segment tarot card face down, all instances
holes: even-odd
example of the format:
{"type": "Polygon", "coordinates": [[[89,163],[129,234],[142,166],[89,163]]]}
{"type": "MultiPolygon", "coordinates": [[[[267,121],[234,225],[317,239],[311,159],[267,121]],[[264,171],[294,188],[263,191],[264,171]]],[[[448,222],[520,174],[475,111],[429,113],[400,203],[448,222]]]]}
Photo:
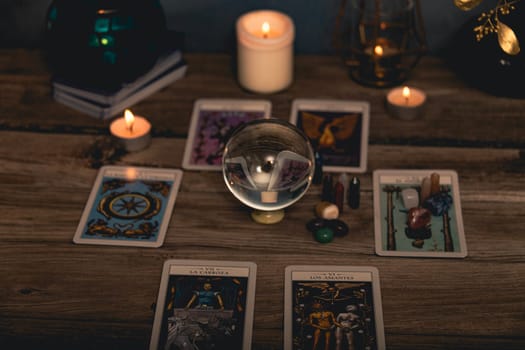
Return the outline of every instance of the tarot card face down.
{"type": "Polygon", "coordinates": [[[450,170],[375,170],[374,175],[374,212],[376,251],[377,255],[396,256],[441,257],[460,258],[467,256],[466,243],[462,219],[457,173],[450,170]]]}
{"type": "Polygon", "coordinates": [[[250,349],[253,318],[256,267],[254,263],[186,260],[168,260],[164,266],[157,304],[154,324],[150,346],[151,350],[156,349],[250,349]]]}
{"type": "Polygon", "coordinates": [[[183,162],[184,169],[207,170],[221,170],[222,157],[224,148],[230,136],[235,128],[242,124],[256,119],[269,118],[271,107],[270,102],[259,100],[200,99],[195,103],[188,135],[183,162]]]}
{"type": "Polygon", "coordinates": [[[290,122],[294,124],[306,134],[314,148],[322,157],[323,170],[329,172],[366,172],[367,161],[369,120],[369,107],[368,102],[323,100],[310,100],[298,99],[293,102],[290,122]]]}
{"type": "Polygon", "coordinates": [[[369,267],[313,266],[290,266],[286,268],[285,291],[285,350],[304,350],[385,349],[379,279],[377,269],[369,267]]]}
{"type": "Polygon", "coordinates": [[[158,247],[162,245],[180,184],[182,176],[182,171],[174,169],[160,169],[133,167],[107,166],[100,169],[78,227],[74,237],[74,243],[158,247]]]}

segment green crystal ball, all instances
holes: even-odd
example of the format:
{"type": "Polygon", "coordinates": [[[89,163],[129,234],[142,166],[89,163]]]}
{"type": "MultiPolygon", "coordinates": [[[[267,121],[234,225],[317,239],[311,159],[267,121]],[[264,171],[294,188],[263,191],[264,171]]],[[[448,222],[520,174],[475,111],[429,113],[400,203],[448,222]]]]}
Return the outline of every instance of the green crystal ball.
{"type": "Polygon", "coordinates": [[[151,67],[162,51],[167,31],[165,16],[159,1],[136,0],[132,1],[118,0],[54,0],[49,6],[46,18],[45,42],[47,59],[54,74],[72,81],[100,87],[133,81],[151,67]]]}

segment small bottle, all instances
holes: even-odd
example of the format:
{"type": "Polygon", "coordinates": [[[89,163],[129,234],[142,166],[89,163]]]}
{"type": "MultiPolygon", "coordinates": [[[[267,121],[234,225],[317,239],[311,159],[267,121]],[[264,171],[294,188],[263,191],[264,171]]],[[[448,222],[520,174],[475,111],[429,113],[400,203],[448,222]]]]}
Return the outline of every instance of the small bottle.
{"type": "Polygon", "coordinates": [[[322,169],[323,165],[322,156],[317,150],[314,155],[315,162],[314,163],[315,168],[313,177],[312,182],[314,184],[321,184],[323,180],[323,173],[322,169]]]}
{"type": "Polygon", "coordinates": [[[355,209],[359,208],[360,202],[360,182],[358,178],[357,177],[353,177],[350,181],[350,182],[348,190],[348,201],[350,208],[355,209]]]}
{"type": "Polygon", "coordinates": [[[437,173],[432,173],[430,176],[431,189],[430,192],[432,196],[440,191],[440,175],[437,173]]]}
{"type": "Polygon", "coordinates": [[[332,175],[328,174],[324,176],[322,189],[321,200],[324,201],[328,202],[333,203],[333,184],[332,175]]]}
{"type": "Polygon", "coordinates": [[[348,199],[347,194],[348,196],[347,189],[348,191],[349,179],[347,173],[342,173],[339,177],[339,183],[340,181],[343,185],[344,196],[343,203],[347,203],[348,199]]]}
{"type": "Polygon", "coordinates": [[[344,197],[344,192],[345,192],[343,183],[342,182],[338,180],[335,185],[334,188],[334,202],[338,208],[340,213],[344,212],[343,211],[344,197]]]}
{"type": "Polygon", "coordinates": [[[420,197],[419,203],[423,203],[431,194],[431,182],[430,177],[426,176],[428,177],[424,177],[421,184],[420,197]]]}

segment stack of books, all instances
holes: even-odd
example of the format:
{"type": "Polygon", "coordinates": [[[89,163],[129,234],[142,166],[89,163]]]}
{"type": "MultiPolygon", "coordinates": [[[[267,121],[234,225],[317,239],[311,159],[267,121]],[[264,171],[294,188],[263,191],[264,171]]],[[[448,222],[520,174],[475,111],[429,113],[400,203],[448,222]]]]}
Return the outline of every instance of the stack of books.
{"type": "Polygon", "coordinates": [[[56,101],[74,109],[100,119],[107,119],[121,113],[126,109],[177,80],[181,79],[185,75],[187,68],[187,64],[178,48],[174,50],[161,56],[151,69],[131,83],[127,83],[113,88],[104,89],[82,86],[77,83],[70,82],[66,79],[58,77],[53,77],[51,82],[53,90],[53,96],[56,101]]]}

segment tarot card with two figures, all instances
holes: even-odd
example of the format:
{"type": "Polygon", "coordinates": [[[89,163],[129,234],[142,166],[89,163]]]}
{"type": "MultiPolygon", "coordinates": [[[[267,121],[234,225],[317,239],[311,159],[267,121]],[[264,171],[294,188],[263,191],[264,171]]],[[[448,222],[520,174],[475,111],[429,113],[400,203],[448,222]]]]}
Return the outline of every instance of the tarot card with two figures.
{"type": "Polygon", "coordinates": [[[366,266],[304,266],[290,266],[286,268],[285,291],[285,345],[284,350],[356,350],[360,349],[375,350],[381,350],[385,348],[383,321],[379,275],[377,268],[366,266]]]}

